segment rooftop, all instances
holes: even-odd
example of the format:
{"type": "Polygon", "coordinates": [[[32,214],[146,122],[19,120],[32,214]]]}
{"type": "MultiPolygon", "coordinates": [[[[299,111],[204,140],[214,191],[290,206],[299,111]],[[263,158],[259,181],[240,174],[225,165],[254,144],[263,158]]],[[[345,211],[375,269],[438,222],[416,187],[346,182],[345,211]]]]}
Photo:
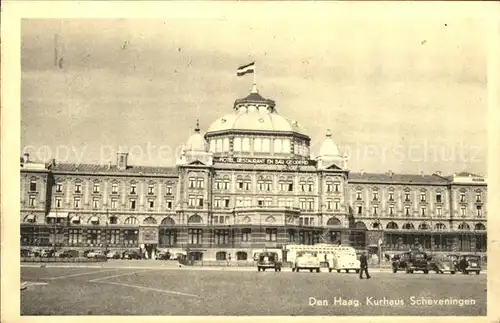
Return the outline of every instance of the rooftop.
{"type": "Polygon", "coordinates": [[[87,164],[82,164],[60,163],[50,169],[55,173],[60,172],[68,172],[75,173],[73,172],[84,173],[103,173],[126,174],[151,175],[177,176],[177,171],[175,167],[165,167],[143,166],[129,166],[125,169],[118,169],[116,165],[107,166],[109,165],[87,164]]]}

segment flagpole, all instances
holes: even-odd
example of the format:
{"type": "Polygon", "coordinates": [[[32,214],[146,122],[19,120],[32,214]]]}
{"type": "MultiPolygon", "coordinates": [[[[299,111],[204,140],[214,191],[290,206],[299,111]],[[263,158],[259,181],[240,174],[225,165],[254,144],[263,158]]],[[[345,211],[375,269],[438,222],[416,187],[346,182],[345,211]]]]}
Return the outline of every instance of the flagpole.
{"type": "Polygon", "coordinates": [[[253,79],[253,83],[252,92],[258,93],[257,89],[256,74],[256,64],[254,63],[253,79]]]}

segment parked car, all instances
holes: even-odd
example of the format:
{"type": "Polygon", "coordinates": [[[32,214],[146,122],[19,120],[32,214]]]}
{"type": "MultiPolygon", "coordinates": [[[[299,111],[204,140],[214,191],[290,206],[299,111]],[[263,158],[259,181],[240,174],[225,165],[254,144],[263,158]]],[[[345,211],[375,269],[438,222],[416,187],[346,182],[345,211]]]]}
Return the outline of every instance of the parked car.
{"type": "Polygon", "coordinates": [[[79,251],[77,250],[63,250],[59,255],[60,258],[75,258],[79,256],[79,251]]]}
{"type": "Polygon", "coordinates": [[[320,265],[320,260],[316,254],[314,254],[307,252],[298,252],[297,257],[292,265],[292,271],[298,272],[302,269],[307,269],[311,272],[316,271],[316,272],[320,272],[321,264],[320,265]]]}
{"type": "Polygon", "coordinates": [[[392,263],[392,269],[394,274],[401,270],[405,270],[406,273],[412,273],[415,271],[421,271],[425,273],[423,274],[428,274],[430,267],[427,255],[425,252],[417,251],[410,251],[394,256],[392,263]]]}
{"type": "Polygon", "coordinates": [[[55,251],[53,250],[42,250],[40,253],[40,257],[47,258],[51,257],[55,257],[55,251]]]}
{"type": "Polygon", "coordinates": [[[459,267],[460,271],[464,274],[468,274],[471,272],[475,272],[478,276],[481,270],[481,261],[480,256],[471,254],[465,254],[467,255],[462,255],[460,260],[459,263],[459,267]]]}
{"type": "Polygon", "coordinates": [[[259,273],[261,270],[264,271],[267,269],[274,269],[276,273],[277,271],[281,271],[282,265],[281,261],[279,261],[279,258],[277,253],[273,252],[263,252],[258,255],[260,256],[259,257],[257,262],[257,266],[259,273]]]}
{"type": "Polygon", "coordinates": [[[133,251],[134,250],[130,251],[125,251],[122,255],[122,259],[141,259],[141,255],[137,251],[133,251]]]}
{"type": "Polygon", "coordinates": [[[448,272],[452,274],[455,274],[456,270],[456,266],[454,260],[451,258],[447,256],[436,256],[431,259],[429,263],[430,266],[430,270],[432,270],[439,274],[444,274],[442,273],[448,272]]]}
{"type": "Polygon", "coordinates": [[[33,251],[29,249],[21,249],[20,252],[20,257],[33,257],[35,256],[33,251]]]}
{"type": "Polygon", "coordinates": [[[169,260],[171,259],[171,255],[170,252],[166,251],[167,252],[163,251],[159,251],[156,255],[156,259],[159,260],[169,260]]]}
{"type": "Polygon", "coordinates": [[[88,253],[87,253],[86,257],[89,258],[106,258],[106,256],[105,251],[101,250],[96,250],[98,251],[92,251],[88,253]]]}
{"type": "Polygon", "coordinates": [[[121,257],[121,256],[120,252],[116,251],[109,251],[107,254],[107,258],[110,259],[120,259],[121,257]]]}

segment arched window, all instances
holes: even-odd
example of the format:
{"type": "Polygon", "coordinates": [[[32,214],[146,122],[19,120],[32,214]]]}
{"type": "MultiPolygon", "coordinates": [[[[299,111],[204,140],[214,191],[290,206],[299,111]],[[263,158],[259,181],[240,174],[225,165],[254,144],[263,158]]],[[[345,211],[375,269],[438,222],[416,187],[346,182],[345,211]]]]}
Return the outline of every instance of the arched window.
{"type": "Polygon", "coordinates": [[[423,223],[419,225],[418,229],[421,230],[428,230],[429,228],[427,224],[425,223],[423,223]]]}
{"type": "Polygon", "coordinates": [[[155,224],[157,223],[156,219],[155,219],[152,217],[146,217],[148,218],[144,219],[143,224],[155,224]]]}
{"type": "Polygon", "coordinates": [[[198,215],[196,214],[189,217],[188,222],[188,224],[198,224],[202,223],[202,218],[198,215]]]}
{"type": "Polygon", "coordinates": [[[414,229],[414,225],[411,223],[407,223],[403,225],[403,229],[408,230],[412,230],[414,229]]]}
{"type": "Polygon", "coordinates": [[[171,226],[175,225],[175,221],[171,217],[167,217],[162,220],[161,225],[166,226],[171,226]]]}
{"type": "Polygon", "coordinates": [[[72,216],[70,220],[70,224],[74,224],[78,225],[81,224],[81,218],[77,215],[73,215],[75,216],[72,216]]]}
{"type": "Polygon", "coordinates": [[[357,221],[354,225],[355,228],[358,229],[366,229],[366,224],[365,226],[364,222],[361,221],[357,221]]]}
{"type": "Polygon", "coordinates": [[[378,222],[374,222],[373,224],[372,222],[372,229],[379,229],[380,228],[380,224],[378,222]]]}
{"type": "Polygon", "coordinates": [[[474,230],[486,230],[486,229],[485,225],[481,223],[477,223],[475,226],[474,230]]]}
{"type": "Polygon", "coordinates": [[[389,222],[386,227],[388,229],[397,230],[399,228],[397,224],[394,222],[389,222]]]}
{"type": "Polygon", "coordinates": [[[468,231],[470,230],[470,226],[467,223],[463,222],[465,223],[461,223],[458,227],[459,230],[464,231],[468,231]]]}
{"type": "Polygon", "coordinates": [[[113,216],[109,217],[109,224],[119,224],[119,220],[116,216],[113,216]]]}
{"type": "Polygon", "coordinates": [[[327,225],[337,226],[341,225],[341,221],[337,218],[335,217],[330,218],[327,222],[327,225]]]}
{"type": "Polygon", "coordinates": [[[236,253],[236,260],[240,260],[242,261],[247,260],[247,256],[248,257],[246,252],[240,251],[236,253]]]}
{"type": "Polygon", "coordinates": [[[216,260],[226,260],[227,254],[227,253],[223,251],[220,251],[216,253],[216,260]]]}
{"type": "Polygon", "coordinates": [[[133,217],[130,217],[126,219],[124,223],[125,224],[135,225],[139,223],[138,222],[137,218],[133,217]]]}
{"type": "Polygon", "coordinates": [[[446,229],[446,228],[445,224],[441,223],[437,223],[435,226],[436,231],[445,231],[446,229]]]}
{"type": "Polygon", "coordinates": [[[94,215],[89,218],[88,223],[94,225],[99,225],[100,222],[99,217],[94,215]]]}

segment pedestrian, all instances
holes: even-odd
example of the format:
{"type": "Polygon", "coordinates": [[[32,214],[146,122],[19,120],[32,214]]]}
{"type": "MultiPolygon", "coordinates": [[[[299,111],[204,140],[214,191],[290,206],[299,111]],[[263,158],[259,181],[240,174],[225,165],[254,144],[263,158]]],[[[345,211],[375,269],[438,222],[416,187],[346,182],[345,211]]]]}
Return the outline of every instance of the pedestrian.
{"type": "Polygon", "coordinates": [[[363,279],[363,272],[365,272],[367,280],[371,278],[368,272],[368,262],[366,254],[366,250],[365,252],[364,250],[360,257],[360,276],[359,274],[360,279],[363,279]]]}

